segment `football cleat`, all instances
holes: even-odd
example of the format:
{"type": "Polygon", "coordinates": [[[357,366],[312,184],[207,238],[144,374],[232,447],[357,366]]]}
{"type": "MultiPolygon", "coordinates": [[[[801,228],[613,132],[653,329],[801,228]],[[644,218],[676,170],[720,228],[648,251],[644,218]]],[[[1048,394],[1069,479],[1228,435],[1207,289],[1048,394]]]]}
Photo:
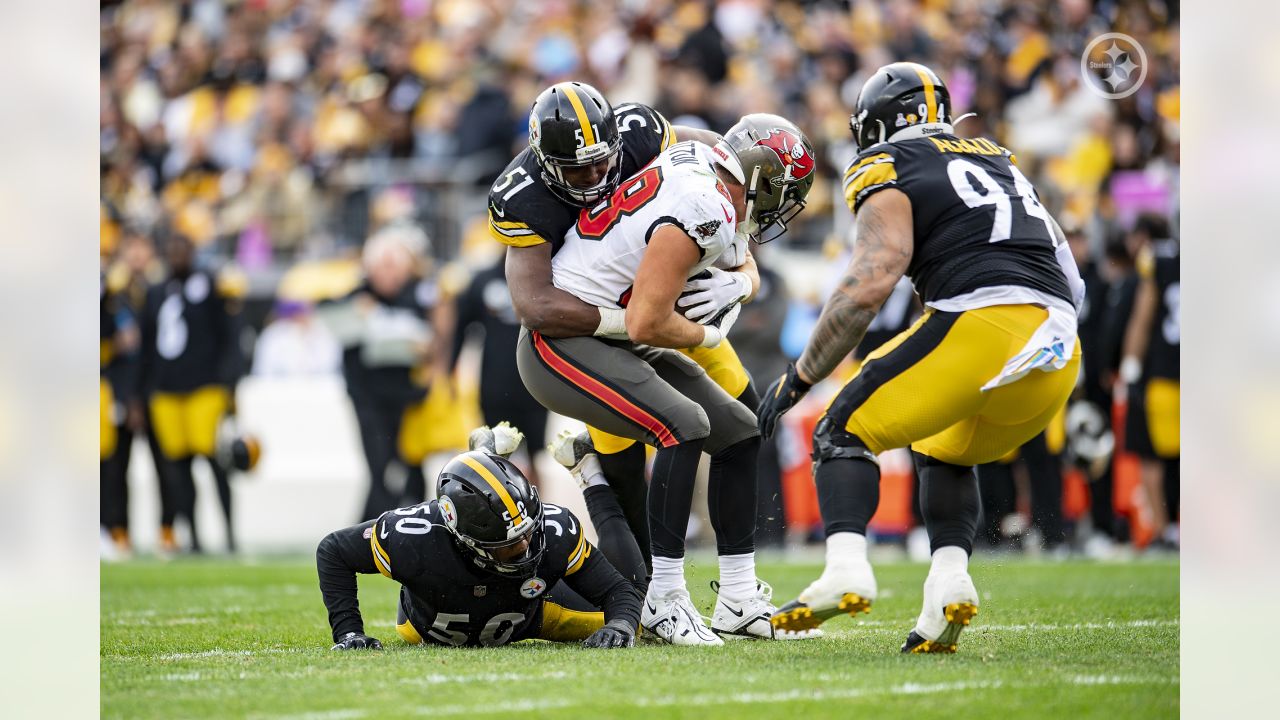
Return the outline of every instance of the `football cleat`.
{"type": "Polygon", "coordinates": [[[756,592],[749,597],[739,600],[726,597],[715,580],[711,582],[712,590],[718,594],[711,622],[711,629],[718,634],[758,638],[773,639],[776,635],[769,619],[776,609],[771,602],[772,588],[765,582],[757,579],[756,592]]]}
{"type": "Polygon", "coordinates": [[[593,442],[588,431],[584,430],[577,433],[567,429],[560,432],[548,446],[548,450],[556,461],[567,469],[581,488],[586,488],[590,479],[598,474],[603,474],[593,442]]]}
{"type": "Polygon", "coordinates": [[[703,618],[693,605],[687,590],[681,588],[660,597],[655,596],[651,590],[645,599],[641,617],[641,624],[644,629],[664,641],[674,645],[689,646],[723,646],[723,640],[708,628],[703,618]]]}
{"type": "Polygon", "coordinates": [[[480,450],[489,454],[496,455],[507,458],[517,449],[524,438],[523,433],[506,421],[504,421],[490,428],[488,425],[479,427],[472,431],[468,439],[469,450],[480,450]]]}
{"type": "Polygon", "coordinates": [[[916,625],[901,649],[903,653],[956,653],[959,634],[978,613],[978,594],[968,573],[948,573],[928,576],[924,589],[924,604],[916,625]]]}
{"type": "Polygon", "coordinates": [[[829,568],[820,578],[809,585],[798,598],[780,607],[770,619],[774,629],[795,632],[814,630],[827,620],[842,614],[855,616],[859,613],[869,613],[877,592],[876,582],[870,564],[863,561],[850,570],[833,570],[829,568]]]}

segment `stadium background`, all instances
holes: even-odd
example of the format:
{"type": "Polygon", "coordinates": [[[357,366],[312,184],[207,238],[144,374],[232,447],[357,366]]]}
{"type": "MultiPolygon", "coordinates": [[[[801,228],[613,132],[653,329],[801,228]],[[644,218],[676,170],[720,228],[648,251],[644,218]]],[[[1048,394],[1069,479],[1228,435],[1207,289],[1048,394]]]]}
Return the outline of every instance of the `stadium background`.
{"type": "MultiPolygon", "coordinates": [[[[130,243],[147,244],[175,229],[194,238],[207,265],[238,268],[247,282],[245,351],[252,352],[257,330],[355,279],[361,243],[380,226],[408,219],[428,232],[434,276],[445,289],[462,287],[469,273],[491,262],[498,248],[485,231],[484,200],[488,185],[524,141],[525,111],[541,87],[570,77],[594,83],[615,103],[651,103],[673,122],[724,130],[744,111],[776,112],[798,122],[818,148],[820,180],[801,222],[760,260],[790,280],[795,335],[825,295],[817,273],[831,274],[849,223],[834,177],[853,153],[846,126],[849,109],[867,71],[892,60],[916,60],[933,66],[950,86],[957,113],[978,113],[958,128],[963,135],[988,135],[1013,149],[1054,214],[1072,216],[1086,232],[1095,258],[1125,239],[1141,211],[1176,217],[1178,192],[1179,64],[1176,3],[1063,0],[1054,3],[889,1],[840,3],[690,2],[338,2],[128,2],[104,5],[101,18],[101,238],[104,267],[112,268],[130,243]],[[1109,30],[1129,33],[1145,47],[1150,65],[1143,88],[1122,102],[1103,101],[1081,85],[1079,55],[1090,38],[1109,30]]],[[[248,550],[299,549],[354,517],[366,481],[354,422],[337,372],[246,377],[238,393],[242,423],[263,437],[266,456],[256,472],[236,485],[238,525],[248,550]],[[295,509],[289,524],[266,521],[281,506],[295,509]]],[[[144,453],[136,454],[131,472],[133,536],[139,549],[148,548],[155,525],[154,482],[144,453]]],[[[474,416],[474,363],[464,362],[458,374],[455,419],[474,416]]],[[[207,478],[201,478],[203,531],[219,527],[207,478]]]]}

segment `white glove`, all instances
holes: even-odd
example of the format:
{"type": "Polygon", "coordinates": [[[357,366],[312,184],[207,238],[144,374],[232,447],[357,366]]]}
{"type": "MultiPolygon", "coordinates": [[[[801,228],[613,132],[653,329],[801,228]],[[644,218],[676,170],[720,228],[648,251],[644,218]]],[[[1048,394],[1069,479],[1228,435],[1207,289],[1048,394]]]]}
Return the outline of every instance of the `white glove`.
{"type": "Polygon", "coordinates": [[[722,270],[712,267],[687,282],[682,296],[677,301],[677,306],[683,309],[684,316],[695,322],[702,322],[705,318],[712,317],[732,304],[740,302],[750,295],[752,288],[751,281],[745,273],[722,270]]]}
{"type": "Polygon", "coordinates": [[[730,329],[739,317],[741,307],[741,303],[734,303],[731,307],[719,315],[712,318],[707,318],[708,322],[703,323],[706,329],[704,339],[700,346],[711,348],[716,347],[728,334],[730,329]]]}

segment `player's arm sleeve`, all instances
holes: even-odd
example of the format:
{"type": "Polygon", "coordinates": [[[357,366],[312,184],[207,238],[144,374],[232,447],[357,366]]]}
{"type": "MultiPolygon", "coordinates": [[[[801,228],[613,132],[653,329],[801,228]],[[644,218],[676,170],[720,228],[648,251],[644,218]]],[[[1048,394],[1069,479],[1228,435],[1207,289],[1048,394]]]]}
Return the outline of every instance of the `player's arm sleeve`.
{"type": "Polygon", "coordinates": [[[843,189],[846,202],[850,210],[855,214],[865,200],[878,191],[898,186],[898,174],[894,156],[886,150],[861,154],[852,162],[843,174],[843,189]]]}
{"type": "Polygon", "coordinates": [[[1059,265],[1063,272],[1070,290],[1073,304],[1078,313],[1083,306],[1086,289],[1068,242],[1056,219],[1051,219],[1056,246],[1055,254],[1059,265]]]}
{"type": "Polygon", "coordinates": [[[240,345],[240,334],[244,299],[247,289],[247,279],[240,272],[227,270],[219,274],[216,279],[217,287],[217,296],[221,305],[218,315],[218,326],[220,353],[218,375],[220,382],[229,388],[233,388],[245,372],[246,359],[240,345]]]}
{"type": "Polygon", "coordinates": [[[480,322],[483,303],[483,289],[485,282],[485,275],[478,275],[473,277],[466,290],[456,297],[456,315],[450,353],[449,370],[455,368],[461,353],[467,337],[468,330],[472,325],[480,322]]]}
{"type": "Polygon", "coordinates": [[[140,325],[140,336],[139,365],[137,369],[137,386],[140,394],[144,399],[153,391],[155,375],[156,315],[159,306],[153,296],[153,292],[149,290],[146,294],[143,304],[140,325]]]}
{"type": "Polygon", "coordinates": [[[505,218],[496,215],[491,204],[488,215],[488,228],[492,238],[505,245],[513,247],[527,247],[549,242],[526,222],[512,217],[505,218]]]}
{"type": "Polygon", "coordinates": [[[578,542],[570,555],[565,580],[572,589],[603,610],[606,622],[620,618],[631,627],[638,627],[643,597],[633,584],[627,581],[607,559],[580,532],[578,542]]]}
{"type": "Polygon", "coordinates": [[[375,520],[332,532],[321,541],[316,552],[317,569],[320,587],[335,641],[348,632],[364,633],[363,623],[359,608],[356,573],[371,574],[381,571],[375,560],[372,538],[376,537],[375,520]]]}

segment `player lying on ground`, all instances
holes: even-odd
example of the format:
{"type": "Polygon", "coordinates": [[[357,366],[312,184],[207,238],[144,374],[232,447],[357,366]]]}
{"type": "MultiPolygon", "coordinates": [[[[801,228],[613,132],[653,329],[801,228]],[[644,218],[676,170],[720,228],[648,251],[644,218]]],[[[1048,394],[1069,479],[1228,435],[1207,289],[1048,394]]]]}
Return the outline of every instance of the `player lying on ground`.
{"type": "Polygon", "coordinates": [[[903,652],[954,652],[959,633],[977,611],[979,599],[967,569],[979,515],[979,493],[973,465],[994,461],[1039,434],[1070,396],[1079,368],[1076,312],[1084,286],[1062,234],[1008,150],[986,139],[961,139],[953,133],[949,92],[932,70],[914,63],[895,63],[879,69],[863,86],[851,124],[860,153],[844,174],[845,196],[856,220],[856,248],[845,275],[827,303],[800,360],[765,391],[758,423],[768,437],[781,416],[852,351],[901,276],[909,276],[927,311],[911,328],[871,353],[819,420],[813,438],[814,473],[827,539],[827,564],[823,575],[773,617],[775,627],[808,629],[837,614],[869,610],[877,585],[866,555],[866,529],[879,500],[877,454],[891,448],[912,447],[920,480],[921,509],[933,551],[922,610],[903,652]]]}
{"type": "Polygon", "coordinates": [[[624,182],[608,201],[582,213],[553,262],[554,283],[590,306],[625,311],[626,334],[613,339],[588,336],[553,338],[538,332],[521,332],[516,363],[531,394],[548,408],[614,434],[657,447],[648,505],[654,569],[641,622],[645,628],[671,643],[718,646],[723,641],[705,625],[689,599],[683,572],[685,537],[698,461],[704,449],[710,454],[709,509],[720,558],[720,583],[711,628],[722,633],[771,638],[769,588],[754,577],[754,545],[758,435],[752,411],[713,382],[701,367],[673,348],[716,347],[737,314],[738,304],[698,325],[674,310],[688,279],[717,263],[741,266],[749,237],[798,212],[813,181],[813,154],[802,133],[784,118],[752,114],[738,123],[714,149],[688,141],[668,148],[638,174],[624,182]]]}
{"type": "MultiPolygon", "coordinates": [[[[580,214],[612,195],[622,180],[635,175],[671,144],[690,140],[712,146],[722,138],[715,132],[670,124],[659,112],[643,104],[627,103],[613,107],[596,89],[584,83],[564,82],[545,89],[536,99],[529,117],[529,146],[512,161],[489,192],[489,233],[508,247],[505,270],[514,308],[523,326],[550,338],[626,332],[621,309],[597,308],[553,286],[551,261],[580,214]]],[[[601,469],[619,498],[646,564],[650,563],[650,542],[646,506],[645,451],[642,443],[590,427],[591,438],[601,469]]],[[[709,267],[707,276],[690,280],[679,304],[694,322],[713,316],[736,303],[751,300],[759,283],[749,251],[739,267],[709,267]]],[[[754,412],[759,400],[748,374],[728,341],[715,346],[680,349],[706,371],[713,381],[754,412]]],[[[628,578],[643,585],[647,582],[648,569],[640,576],[628,578]]]]}
{"type": "MultiPolygon", "coordinates": [[[[407,643],[458,646],[494,646],[531,638],[565,642],[581,642],[588,647],[631,647],[640,617],[641,595],[586,538],[580,523],[570,510],[540,501],[535,487],[498,451],[492,436],[477,443],[473,432],[473,450],[451,459],[438,476],[436,500],[384,513],[375,520],[333,532],[324,538],[317,549],[318,574],[336,649],[381,648],[379,640],[365,635],[358,603],[356,573],[380,573],[401,584],[397,632],[407,643]]],[[[592,518],[600,535],[626,526],[615,501],[611,516],[592,518]]],[[[518,438],[503,448],[508,455],[519,443],[518,438]]]]}

